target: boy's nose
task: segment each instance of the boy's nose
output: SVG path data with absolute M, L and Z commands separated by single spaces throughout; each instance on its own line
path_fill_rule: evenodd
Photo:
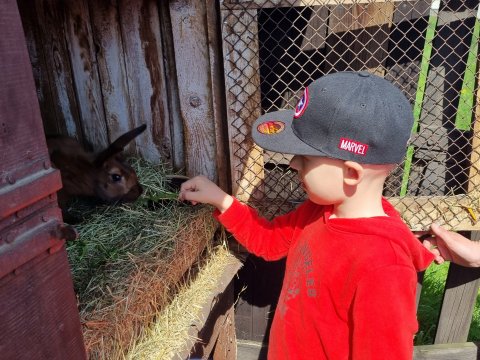
M 295 155 L 290 161 L 290 165 L 289 163 L 290 168 L 294 169 L 294 170 L 298 171 L 300 167 L 300 158 L 302 158 L 298 155 Z

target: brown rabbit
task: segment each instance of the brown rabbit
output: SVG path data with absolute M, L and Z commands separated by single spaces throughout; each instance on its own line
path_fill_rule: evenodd
M 58 194 L 59 205 L 64 208 L 69 200 L 74 197 L 85 197 L 99 199 L 104 202 L 111 203 L 131 202 L 137 199 L 141 194 L 143 189 L 139 183 L 135 171 L 124 159 L 121 153 L 126 145 L 146 129 L 145 124 L 122 135 L 107 148 L 96 155 L 85 150 L 77 140 L 67 137 L 47 137 L 47 143 L 51 160 L 54 167 L 60 170 L 63 187 Z

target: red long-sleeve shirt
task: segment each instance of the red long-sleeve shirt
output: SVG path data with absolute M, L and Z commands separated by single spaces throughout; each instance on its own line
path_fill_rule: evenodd
M 308 200 L 291 213 L 278 217 L 271 222 L 259 217 L 253 209 L 235 200 L 231 207 L 222 214 L 216 212 L 215 216 L 249 251 L 269 261 L 287 257 L 285 277 L 271 329 L 268 358 L 272 360 L 290 359 L 371 360 L 400 360 L 413 359 L 413 338 L 418 328 L 416 317 L 415 297 L 417 281 L 417 272 L 425 269 L 433 259 L 432 254 L 425 249 L 413 235 L 390 204 L 383 199 L 383 207 L 388 216 L 350 219 L 340 218 L 329 219 L 332 208 L 314 204 Z

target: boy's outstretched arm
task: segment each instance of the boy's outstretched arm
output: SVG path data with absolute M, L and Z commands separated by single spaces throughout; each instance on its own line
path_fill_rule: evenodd
M 298 220 L 305 218 L 307 213 L 311 217 L 311 203 L 307 210 L 304 203 L 297 210 L 269 221 L 259 216 L 256 210 L 236 200 L 204 176 L 197 176 L 182 183 L 178 200 L 191 202 L 192 204 L 203 203 L 215 206 L 219 212 L 214 214 L 218 221 L 250 252 L 267 260 L 277 260 L 285 256 L 288 252 L 291 242 L 295 235 L 300 233 L 300 229 L 304 221 Z
M 195 205 L 198 203 L 203 203 L 213 205 L 222 213 L 226 211 L 233 203 L 233 197 L 222 190 L 214 183 L 204 176 L 197 176 L 182 183 L 179 195 L 179 200 L 184 201 L 188 201 Z

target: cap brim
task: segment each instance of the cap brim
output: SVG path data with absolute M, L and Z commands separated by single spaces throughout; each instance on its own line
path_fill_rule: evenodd
M 324 153 L 308 145 L 298 138 L 293 131 L 292 124 L 294 114 L 294 110 L 282 110 L 265 114 L 258 118 L 252 126 L 252 136 L 255 143 L 266 150 L 288 154 L 300 155 L 323 156 L 327 156 Z M 284 125 L 282 131 L 275 131 L 267 133 L 263 130 L 269 122 L 279 122 Z

